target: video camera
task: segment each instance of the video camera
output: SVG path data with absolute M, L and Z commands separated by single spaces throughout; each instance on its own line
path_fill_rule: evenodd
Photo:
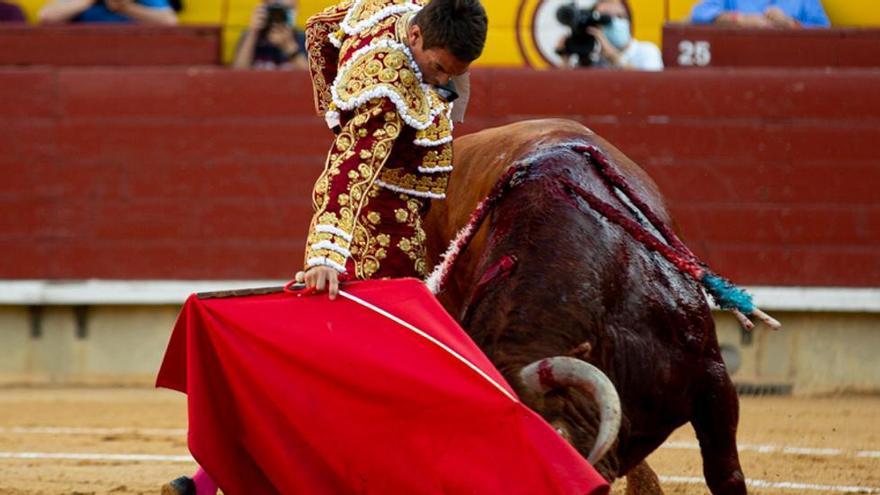
M 574 3 L 558 7 L 555 18 L 562 24 L 568 26 L 571 30 L 571 35 L 565 41 L 563 46 L 557 50 L 558 54 L 563 56 L 578 55 L 578 66 L 588 66 L 592 64 L 592 55 L 595 49 L 596 42 L 595 37 L 587 32 L 588 27 L 609 25 L 612 21 L 612 17 L 592 9 L 579 8 Z

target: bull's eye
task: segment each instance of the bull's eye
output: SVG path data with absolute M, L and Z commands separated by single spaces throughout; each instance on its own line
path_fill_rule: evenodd
M 572 440 L 570 432 L 566 425 L 553 425 L 556 432 L 567 442 L 571 443 Z

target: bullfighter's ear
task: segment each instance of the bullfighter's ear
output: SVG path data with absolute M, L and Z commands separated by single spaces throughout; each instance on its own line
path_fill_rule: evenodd
M 456 89 L 458 96 L 453 105 L 452 113 L 451 117 L 454 122 L 463 123 L 469 99 L 470 89 L 470 84 L 469 73 L 466 73 L 459 76 L 453 76 L 451 79 Z

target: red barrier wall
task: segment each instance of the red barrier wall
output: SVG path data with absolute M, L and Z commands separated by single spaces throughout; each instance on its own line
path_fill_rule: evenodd
M 309 81 L 304 73 L 233 71 L 218 69 L 0 69 L 0 243 L 0 278 L 288 278 L 301 264 L 312 182 L 320 171 L 331 136 L 313 112 Z M 741 283 L 776 285 L 880 286 L 880 163 L 875 156 L 880 133 L 880 71 L 845 71 L 681 70 L 655 74 L 587 71 L 543 72 L 510 69 L 477 71 L 468 122 L 457 129 L 457 135 L 526 118 L 558 116 L 579 120 L 604 136 L 648 170 L 665 192 L 686 242 L 718 271 Z
M 10 25 L 6 23 L 0 31 L 0 65 L 103 66 L 117 66 L 220 65 L 222 53 L 221 25 L 194 26 L 156 26 L 114 23 L 47 25 Z
M 880 29 L 865 28 L 776 29 L 732 27 L 670 23 L 663 26 L 663 59 L 665 67 L 766 67 L 770 68 L 791 67 L 880 67 Z

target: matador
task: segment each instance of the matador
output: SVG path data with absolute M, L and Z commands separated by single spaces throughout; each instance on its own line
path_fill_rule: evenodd
M 487 15 L 478 0 L 346 0 L 310 18 L 306 28 L 307 48 L 317 111 L 337 133 L 323 170 L 314 187 L 313 198 L 314 215 L 308 235 L 304 278 L 307 286 L 321 290 L 328 286 L 331 299 L 337 293 L 339 274 L 359 279 L 426 275 L 425 235 L 421 224 L 432 199 L 443 199 L 452 165 L 452 117 L 454 110 L 450 78 L 468 73 L 469 64 L 481 54 L 486 39 Z M 162 486 L 163 495 L 214 495 L 218 488 L 211 475 L 201 468 L 193 477 L 182 476 Z

